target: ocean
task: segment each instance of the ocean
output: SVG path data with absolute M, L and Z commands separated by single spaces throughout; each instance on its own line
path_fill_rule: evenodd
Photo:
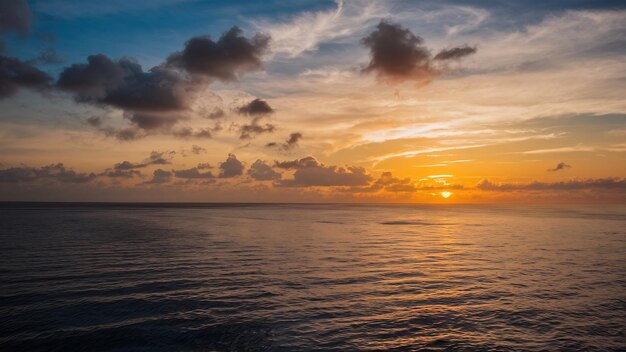
M 534 351 L 626 351 L 626 207 L 618 206 L 340 205 L 252 204 L 100 204 L 1 203 L 0 212 L 0 351 Z

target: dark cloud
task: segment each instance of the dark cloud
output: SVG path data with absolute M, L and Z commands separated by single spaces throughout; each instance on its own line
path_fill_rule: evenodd
M 174 71 L 158 66 L 144 73 L 140 65 L 129 59 L 122 59 L 114 61 L 102 54 L 89 56 L 86 63 L 71 65 L 63 70 L 57 82 L 57 88 L 73 93 L 76 102 L 89 103 L 104 106 L 111 106 L 124 110 L 124 117 L 132 123 L 132 127 L 119 129 L 97 126 L 99 130 L 107 136 L 114 137 L 120 140 L 129 141 L 144 137 L 149 133 L 156 131 L 171 133 L 172 127 L 182 120 L 187 119 L 186 109 L 197 84 L 184 79 Z
M 145 137 L 147 135 L 145 131 L 140 129 L 136 127 L 131 127 L 119 129 L 116 129 L 108 127 L 102 127 L 97 129 L 108 137 L 113 137 L 121 141 L 131 141 Z
M 136 169 L 144 168 L 153 165 L 167 165 L 171 164 L 171 159 L 174 157 L 175 153 L 174 151 L 168 151 L 164 152 L 152 151 L 149 157 L 143 161 L 139 163 L 133 163 L 128 161 L 124 161 L 120 163 L 115 164 L 112 170 L 120 170 L 120 171 Z
M 94 118 L 92 121 L 90 117 L 86 122 L 95 127 L 96 127 L 108 137 L 113 137 L 122 141 L 130 141 L 142 138 L 148 135 L 146 128 L 133 127 L 118 129 L 107 127 L 100 127 L 102 121 L 98 118 Z M 166 132 L 173 136 L 185 139 L 192 138 L 203 139 L 208 138 L 212 138 L 215 131 L 218 131 L 222 128 L 218 126 L 213 128 L 203 128 L 195 129 L 187 127 L 175 128 L 158 131 Z M 144 127 L 148 124 L 154 126 L 158 126 L 161 128 L 165 128 L 165 126 L 170 126 L 174 119 L 173 117 L 161 116 L 139 116 L 135 114 L 131 119 L 138 121 L 135 117 L 142 119 L 141 123 Z
M 240 29 L 234 27 L 223 35 L 216 43 L 208 37 L 194 37 L 187 42 L 183 51 L 171 54 L 165 62 L 146 71 L 134 60 L 127 58 L 113 60 L 102 54 L 88 56 L 86 63 L 73 64 L 62 71 L 56 84 L 59 89 L 72 93 L 77 102 L 87 103 L 118 108 L 124 110 L 124 117 L 132 123 L 131 129 L 121 129 L 96 127 L 107 136 L 112 136 L 121 140 L 131 140 L 143 137 L 152 133 L 165 133 L 183 138 L 195 137 L 202 138 L 210 138 L 214 129 L 193 130 L 189 128 L 174 129 L 181 120 L 189 119 L 190 105 L 196 93 L 210 83 L 212 78 L 228 81 L 237 79 L 244 73 L 256 70 L 261 67 L 261 56 L 266 49 L 269 38 L 258 34 L 250 39 L 243 37 Z M 242 112 L 251 115 L 262 115 L 273 111 L 265 101 L 251 102 Z M 248 136 L 258 133 L 267 132 L 270 125 L 262 126 L 253 123 L 249 128 Z M 224 116 L 222 109 L 215 109 L 207 118 L 217 119 Z
M 38 168 L 30 167 L 16 167 L 0 170 L 0 183 L 8 183 L 31 182 L 39 180 L 51 180 L 64 183 L 85 183 L 91 181 L 97 177 L 94 173 L 80 173 L 71 169 L 67 169 L 62 163 L 57 163 Z
M 626 191 L 626 178 L 601 178 L 597 179 L 571 180 L 551 183 L 547 182 L 537 182 L 513 184 L 514 183 L 494 183 L 486 179 L 480 181 L 477 185 L 478 189 L 486 191 L 562 191 L 575 190 L 594 189 L 617 190 Z
M 456 47 L 448 49 L 444 49 L 439 52 L 434 58 L 434 60 L 446 60 L 459 59 L 466 56 L 476 53 L 477 50 L 476 47 L 471 47 L 467 45 L 463 45 L 465 46 Z
M 139 168 L 143 168 L 147 166 L 147 164 L 141 163 L 137 163 L 137 164 L 129 162 L 130 161 L 123 161 L 123 162 L 115 164 L 114 169 L 114 170 L 118 170 L 121 171 L 134 169 Z
M 17 34 L 22 37 L 26 36 L 30 29 L 32 17 L 30 9 L 26 0 L 0 0 L 0 53 L 4 46 L 1 38 L 7 33 L 12 32 Z
M 219 176 L 221 178 L 229 178 L 239 176 L 243 174 L 244 166 L 236 157 L 234 154 L 229 154 L 227 160 L 221 163 L 220 163 L 219 167 L 220 171 Z
M 162 169 L 158 169 L 153 172 L 153 178 L 150 180 L 144 183 L 145 184 L 160 184 L 169 182 L 173 175 L 173 173 Z
M 275 165 L 276 167 L 288 170 L 291 169 L 298 169 L 308 167 L 315 167 L 321 164 L 312 156 L 307 156 L 307 157 L 290 161 L 275 161 Z
M 377 192 L 383 190 L 390 192 L 414 192 L 418 191 L 418 188 L 413 182 L 410 178 L 405 178 L 401 179 L 393 176 L 391 172 L 383 172 L 380 177 L 369 185 L 364 187 L 352 187 L 346 190 L 348 191 L 358 193 L 362 193 Z
M 86 64 L 74 64 L 66 68 L 62 71 L 56 85 L 61 89 L 75 93 L 75 100 L 82 102 L 89 102 L 100 101 L 105 98 L 110 92 L 123 83 L 124 77 L 128 74 L 124 67 L 128 60 L 114 62 L 103 54 L 88 56 Z
M 150 155 L 147 160 L 147 162 L 151 165 L 164 165 L 171 164 L 171 159 L 175 156 L 176 152 L 174 151 L 166 151 L 162 152 L 156 151 L 152 151 Z
M 208 36 L 193 37 L 187 41 L 183 50 L 173 54 L 167 59 L 167 65 L 183 69 L 194 75 L 201 75 L 225 81 L 237 80 L 242 74 L 260 69 L 262 67 L 261 56 L 266 52 L 270 38 L 259 33 L 250 39 L 243 37 L 241 29 L 234 27 L 222 35 L 216 43 Z
M 184 118 L 179 115 L 175 114 L 147 113 L 143 112 L 134 112 L 132 113 L 124 114 L 125 119 L 126 118 L 139 128 L 149 131 L 149 130 L 168 129 L 170 128 Z M 184 133 L 177 136 L 188 137 Z M 189 133 L 189 137 L 190 135 L 193 133 Z
M 60 75 L 57 84 L 59 88 L 74 93 L 76 101 L 105 104 L 133 112 L 170 112 L 185 109 L 187 105 L 187 94 L 192 88 L 192 84 L 182 79 L 176 72 L 157 65 L 145 73 L 138 63 L 126 58 L 114 61 L 101 54 L 88 56 L 86 63 L 72 65 L 64 69 Z
M 212 138 L 214 129 L 208 128 L 194 129 L 187 127 L 186 127 L 175 130 L 172 131 L 172 135 L 182 138 Z
M 141 176 L 141 172 L 137 170 L 133 170 L 131 169 L 127 170 L 117 169 L 108 169 L 106 170 L 97 176 L 111 177 L 109 178 L 132 178 L 136 176 Z
M 298 132 L 293 132 L 295 133 L 291 133 L 289 138 L 286 142 L 286 143 L 288 146 L 292 146 L 296 145 L 303 136 L 302 133 Z
M 293 132 L 295 133 L 291 133 L 289 137 L 285 142 L 280 144 L 275 142 L 271 142 L 266 144 L 266 147 L 278 147 L 283 150 L 289 150 L 298 146 L 298 144 L 299 140 L 303 137 L 302 133 L 298 132 Z
M 196 167 L 188 169 L 178 170 L 172 170 L 173 174 L 178 178 L 191 179 L 211 179 L 216 177 L 209 171 L 203 172 L 199 171 L 204 168 L 200 165 Z
M 567 169 L 572 167 L 564 162 L 561 162 L 557 164 L 555 168 L 546 170 L 548 171 L 555 172 L 561 170 Z
M 402 179 L 394 177 L 391 172 L 383 172 L 380 177 L 380 178 L 375 181 L 374 186 L 392 192 L 415 192 L 417 189 L 413 184 L 410 178 L 406 178 Z
M 375 72 L 380 79 L 389 83 L 397 83 L 409 80 L 415 81 L 421 84 L 426 84 L 442 73 L 442 68 L 437 67 L 437 62 L 461 58 L 476 52 L 476 48 L 467 45 L 443 50 L 436 55 L 433 59 L 428 48 L 424 46 L 424 40 L 407 29 L 397 24 L 381 21 L 370 35 L 362 39 L 362 44 L 369 48 L 371 58 L 369 63 L 362 71 L 367 72 Z
M 256 98 L 250 102 L 240 107 L 236 110 L 239 114 L 252 116 L 272 114 L 274 110 L 266 101 Z
M 129 60 L 120 61 L 127 73 L 124 77 L 123 83 L 108 92 L 106 96 L 102 98 L 102 102 L 127 110 L 139 111 L 162 112 L 180 111 L 187 108 L 190 92 L 194 91 L 195 87 L 193 83 L 181 79 L 179 75 L 172 71 L 159 66 L 154 67 L 145 73 L 139 64 Z
M 50 82 L 52 81 L 52 77 L 37 68 L 30 63 L 22 61 L 16 58 L 0 55 L 0 99 L 6 98 L 12 96 L 18 92 L 20 88 L 39 90 L 44 90 L 50 87 Z
M 260 160 L 256 160 L 251 166 L 247 173 L 252 179 L 259 181 L 277 180 L 281 178 L 281 174 L 273 170 L 271 166 L 267 165 L 264 161 Z
M 372 181 L 372 177 L 368 174 L 364 168 L 352 166 L 343 167 L 333 166 L 328 166 L 318 163 L 317 164 L 299 168 L 294 172 L 293 179 L 281 180 L 274 184 L 278 186 L 295 187 L 328 186 L 362 186 L 367 185 Z
M 362 43 L 370 49 L 371 59 L 369 65 L 363 70 L 366 72 L 376 72 L 380 78 L 391 81 L 402 81 L 410 79 L 420 81 L 430 81 L 436 73 L 431 66 L 431 55 L 429 51 L 423 44 L 423 39 L 415 35 L 409 30 L 399 25 L 381 21 L 377 26 L 376 30 L 366 37 L 362 39 Z
M 261 118 L 259 117 L 255 117 L 250 124 L 242 125 L 239 130 L 240 134 L 240 139 L 244 140 L 245 139 L 250 139 L 259 134 L 266 133 L 271 133 L 275 131 L 276 127 L 275 125 L 269 123 L 261 124 L 259 122 Z

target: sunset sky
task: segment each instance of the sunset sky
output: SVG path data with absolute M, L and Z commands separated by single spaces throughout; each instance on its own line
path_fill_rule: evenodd
M 102 1 L 54 0 L 0 0 L 0 200 L 93 201 L 305 202 L 432 202 L 436 203 L 543 202 L 626 202 L 626 1 L 446 1 L 235 1 L 169 0 Z

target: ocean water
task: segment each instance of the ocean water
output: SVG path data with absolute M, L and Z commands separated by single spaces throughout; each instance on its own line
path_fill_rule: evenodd
M 566 207 L 283 205 L 91 205 L 1 204 L 0 213 L 0 351 L 476 351 L 626 351 L 626 209 L 622 207 Z

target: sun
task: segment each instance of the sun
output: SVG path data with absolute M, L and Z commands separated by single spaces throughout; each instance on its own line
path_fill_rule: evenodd
M 450 197 L 452 194 L 453 193 L 448 191 L 444 191 L 440 193 L 442 197 L 446 199 Z

